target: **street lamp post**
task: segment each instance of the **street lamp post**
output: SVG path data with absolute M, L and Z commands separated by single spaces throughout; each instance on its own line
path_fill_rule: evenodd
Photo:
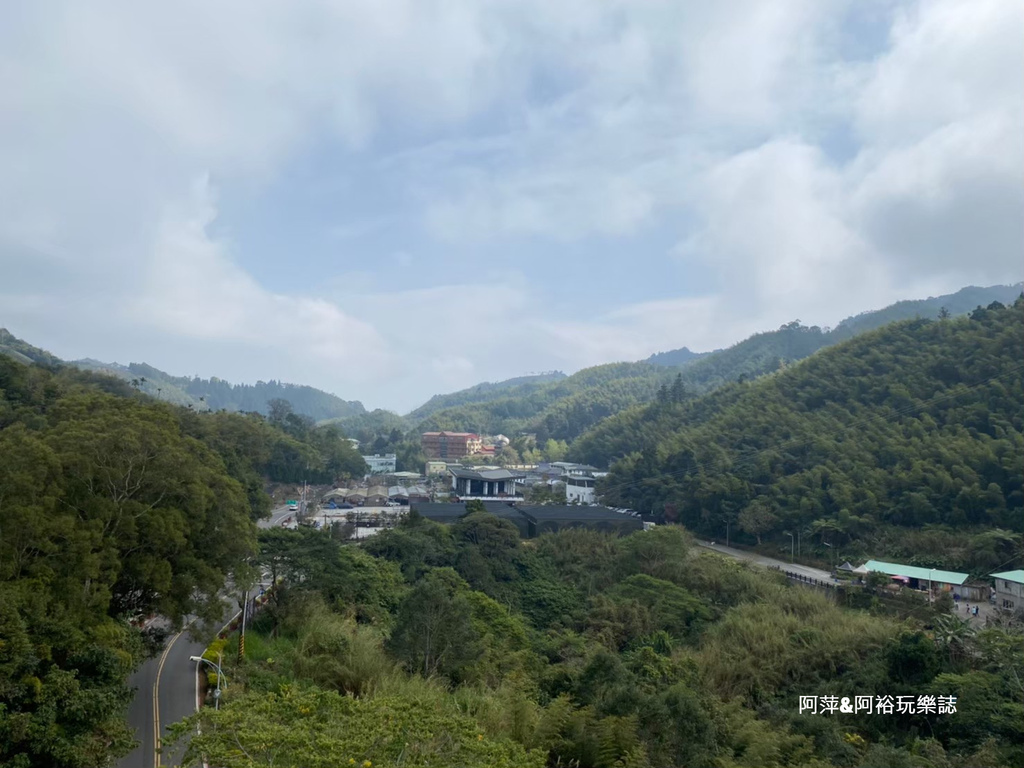
M 214 667 L 217 672 L 217 687 L 215 693 L 215 709 L 219 709 L 219 700 L 221 692 L 221 680 L 224 679 L 224 687 L 226 690 L 227 684 L 226 678 L 222 671 L 221 665 L 217 663 L 200 656 L 190 656 L 189 660 L 197 663 L 197 675 L 198 673 L 198 666 L 201 661 Z
M 794 534 L 787 532 L 783 532 L 791 538 L 791 563 L 795 563 L 795 543 Z

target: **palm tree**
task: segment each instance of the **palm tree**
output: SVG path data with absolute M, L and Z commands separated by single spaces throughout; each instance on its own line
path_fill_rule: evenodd
M 976 635 L 976 628 L 968 622 L 954 615 L 944 615 L 936 618 L 934 625 L 934 637 L 936 644 L 945 649 L 948 653 L 951 664 L 957 665 L 969 655 L 973 641 Z

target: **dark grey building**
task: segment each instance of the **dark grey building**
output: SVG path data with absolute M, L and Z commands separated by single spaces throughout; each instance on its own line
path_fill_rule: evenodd
M 536 531 L 534 535 L 540 535 L 546 532 L 555 532 L 568 528 L 578 527 L 622 535 L 643 530 L 643 522 L 639 519 L 603 506 L 571 506 L 547 505 L 527 506 L 516 504 L 518 510 L 532 521 Z
M 521 472 L 514 472 L 503 469 L 486 469 L 476 470 L 468 468 L 450 468 L 449 473 L 452 478 L 452 489 L 457 496 L 465 498 L 482 497 L 497 497 L 512 496 L 517 492 L 516 483 L 523 480 L 526 475 Z

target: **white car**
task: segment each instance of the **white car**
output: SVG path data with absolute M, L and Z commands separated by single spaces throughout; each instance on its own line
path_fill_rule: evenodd
M 288 511 L 294 512 L 298 511 L 298 505 L 296 504 L 289 504 L 288 507 Z
M 387 507 L 398 507 L 402 505 L 399 502 L 391 500 L 390 500 L 385 503 L 386 508 Z

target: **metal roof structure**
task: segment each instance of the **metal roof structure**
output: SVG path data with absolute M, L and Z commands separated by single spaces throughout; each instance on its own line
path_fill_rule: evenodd
M 886 562 L 870 560 L 862 566 L 871 571 L 881 572 L 891 576 L 898 576 L 926 581 L 961 585 L 968 579 L 969 574 Z
M 525 514 L 537 520 L 597 521 L 619 521 L 634 520 L 631 516 L 616 511 L 610 508 L 602 506 L 546 505 L 529 506 L 517 504 L 516 507 Z
M 488 481 L 497 481 L 518 479 L 522 479 L 526 477 L 525 473 L 519 472 L 514 472 L 504 469 L 480 470 L 475 470 L 460 468 L 456 469 L 449 467 L 449 471 L 455 478 Z
M 1020 584 L 1024 584 L 1024 570 L 1016 570 L 990 574 L 991 577 L 1002 579 Z

